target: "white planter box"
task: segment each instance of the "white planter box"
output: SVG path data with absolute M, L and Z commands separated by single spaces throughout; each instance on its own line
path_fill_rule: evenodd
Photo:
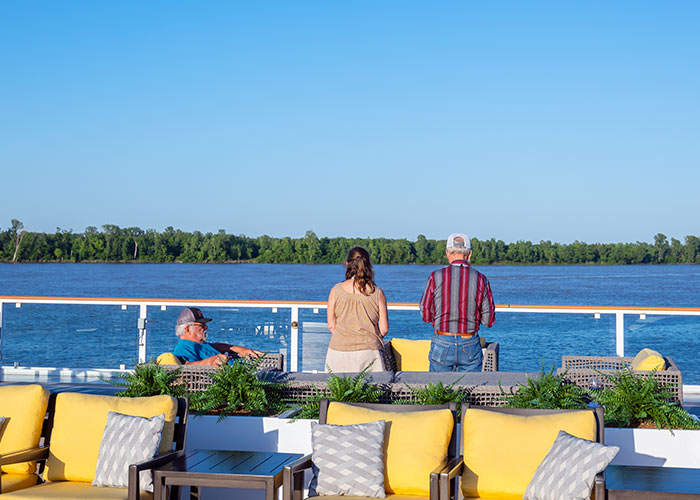
M 311 454 L 310 423 L 314 420 L 296 420 L 262 417 L 227 417 L 219 422 L 216 416 L 190 417 L 188 433 L 187 449 L 240 449 L 256 451 L 275 451 Z M 618 465 L 637 465 L 690 468 L 700 468 L 700 430 L 675 430 L 672 435 L 669 430 L 617 428 L 605 428 L 605 444 L 620 446 L 620 451 L 612 463 Z
M 700 430 L 674 430 L 672 435 L 670 430 L 618 428 L 605 428 L 605 444 L 619 446 L 620 450 L 611 463 L 617 465 L 628 465 L 691 468 L 700 468 Z

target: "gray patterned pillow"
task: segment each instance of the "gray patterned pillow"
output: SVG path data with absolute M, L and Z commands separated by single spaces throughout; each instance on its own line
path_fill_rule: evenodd
M 309 496 L 326 495 L 347 495 L 385 498 L 383 453 L 385 420 L 362 424 L 346 425 L 322 425 L 312 422 L 312 463 L 313 477 L 309 490 Z
M 105 429 L 101 443 L 93 486 L 128 487 L 128 466 L 154 457 L 160 445 L 165 418 L 163 414 L 148 418 L 126 415 L 114 412 L 109 412 Z M 151 471 L 141 471 L 140 478 L 141 490 L 153 492 L 153 484 Z
M 619 447 L 604 445 L 572 436 L 564 431 L 560 431 L 555 441 L 547 454 L 537 469 L 525 492 L 524 498 L 528 500 L 581 500 L 589 498 L 593 487 L 595 475 L 605 469 L 619 451 Z

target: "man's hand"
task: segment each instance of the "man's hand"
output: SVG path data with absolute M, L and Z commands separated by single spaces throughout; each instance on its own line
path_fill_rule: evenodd
M 249 359 L 257 358 L 263 355 L 264 353 L 260 351 L 240 346 L 232 346 L 231 350 L 240 356 Z

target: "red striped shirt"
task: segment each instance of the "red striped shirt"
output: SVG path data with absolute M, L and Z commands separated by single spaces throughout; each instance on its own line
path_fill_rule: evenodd
M 463 260 L 455 260 L 449 265 L 432 273 L 429 278 L 420 301 L 420 309 L 423 321 L 432 323 L 433 328 L 444 332 L 459 333 L 467 333 L 478 332 L 480 324 L 490 327 L 495 323 L 495 307 L 490 285 L 486 277 Z

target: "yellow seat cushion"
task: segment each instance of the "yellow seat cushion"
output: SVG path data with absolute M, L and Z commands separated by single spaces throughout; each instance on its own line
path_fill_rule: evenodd
M 519 416 L 478 409 L 467 409 L 463 423 L 463 442 L 465 468 L 462 477 L 462 493 L 466 497 L 521 499 L 537 468 L 553 444 L 559 431 L 563 430 L 572 435 L 595 442 L 596 434 L 596 425 L 594 413 L 590 411 L 574 411 L 545 415 Z
M 170 352 L 166 352 L 161 354 L 157 357 L 157 364 L 162 365 L 180 365 L 182 364 L 177 356 Z
M 3 500 L 21 499 L 26 500 L 128 500 L 128 488 L 94 487 L 89 483 L 85 482 L 61 481 L 59 482 L 50 482 L 42 484 L 26 489 L 15 491 L 7 495 L 3 495 Z M 141 490 L 140 495 L 141 500 L 153 500 L 153 494 Z
M 644 348 L 634 357 L 631 364 L 631 369 L 636 370 L 648 371 L 655 370 L 665 370 L 665 361 L 658 351 L 656 351 L 649 348 Z
M 109 411 L 130 415 L 149 418 L 164 413 L 165 423 L 159 454 L 171 450 L 177 406 L 177 400 L 169 395 L 135 398 L 104 396 L 74 393 L 60 393 L 56 399 L 56 407 L 48 457 L 46 477 L 51 481 L 81 481 L 92 482 L 95 476 L 98 454 Z
M 429 355 L 431 340 L 412 340 L 395 338 L 391 340 L 391 346 L 395 358 L 398 371 L 429 371 Z
M 344 425 L 365 423 L 384 419 L 387 423 L 384 458 L 385 491 L 391 494 L 428 496 L 430 488 L 429 481 L 430 473 L 445 466 L 448 446 L 452 434 L 454 422 L 451 411 L 447 409 L 399 413 L 379 411 L 334 402 L 329 405 L 327 420 L 328 424 Z
M 36 485 L 38 478 L 37 474 L 2 474 L 0 478 L 1 489 L 0 491 L 2 494 L 30 487 Z
M 7 418 L 0 431 L 0 455 L 15 451 L 19 451 L 38 446 L 41 435 L 41 431 L 48 405 L 49 391 L 36 383 L 29 385 L 9 385 L 0 387 L 0 416 Z M 26 462 L 19 464 L 3 465 L 1 471 L 14 474 L 32 474 L 36 468 L 35 462 Z

